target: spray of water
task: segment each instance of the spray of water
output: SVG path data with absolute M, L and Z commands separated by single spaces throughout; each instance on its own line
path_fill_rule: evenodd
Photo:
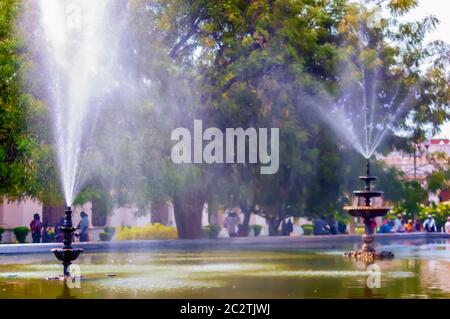
M 50 91 L 50 107 L 53 118 L 54 127 L 55 145 L 66 204 L 70 206 L 80 188 L 82 181 L 83 166 L 89 146 L 90 138 L 105 97 L 113 91 L 115 78 L 117 78 L 115 49 L 118 44 L 118 38 L 120 34 L 120 21 L 111 18 L 110 1 L 100 0 L 79 0 L 75 1 L 55 0 L 38 0 L 40 12 L 40 19 L 39 23 L 46 41 L 46 52 L 44 56 L 49 76 L 47 80 Z
M 364 157 L 368 159 L 373 156 L 379 146 L 388 133 L 395 131 L 396 121 L 406 113 L 407 109 L 413 106 L 416 95 L 416 87 L 404 88 L 398 81 L 394 87 L 386 87 L 381 76 L 381 66 L 375 66 L 368 67 L 360 60 L 349 57 L 346 62 L 346 66 L 339 77 L 340 88 L 338 94 L 333 96 L 320 86 L 316 86 L 313 93 L 303 93 L 302 99 L 315 107 L 322 118 L 334 130 L 337 135 Z M 359 50 L 366 49 L 361 40 Z

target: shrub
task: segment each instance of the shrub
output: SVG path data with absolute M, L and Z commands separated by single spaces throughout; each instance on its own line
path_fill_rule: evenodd
M 105 234 L 106 233 L 112 234 L 111 235 L 112 238 L 116 232 L 116 228 L 114 227 L 105 227 L 104 230 Z
M 2 240 L 2 234 L 4 233 L 5 229 L 1 227 L 0 228 L 0 243 Z
M 31 230 L 27 227 L 25 226 L 21 226 L 13 229 L 14 235 L 15 233 L 16 238 L 19 243 L 25 243 L 26 239 L 27 236 L 30 231 Z
M 313 225 L 311 224 L 305 224 L 303 225 L 302 226 L 302 230 L 303 228 L 304 235 L 311 235 L 313 231 Z
M 107 232 L 101 232 L 99 235 L 101 241 L 111 241 L 111 240 L 113 236 L 111 233 Z
M 122 227 L 118 229 L 116 237 L 117 240 L 137 240 L 168 239 L 177 239 L 178 237 L 176 228 L 171 226 L 165 226 L 161 224 L 155 223 L 157 224 L 148 224 L 144 226 L 140 227 Z
M 211 225 L 208 225 L 203 227 L 202 229 L 203 231 L 204 237 L 213 239 L 217 238 L 220 232 L 221 228 L 219 225 L 215 224 Z
M 256 237 L 260 235 L 262 230 L 262 226 L 257 224 L 253 224 L 255 225 L 251 225 L 251 229 L 253 229 L 254 236 Z

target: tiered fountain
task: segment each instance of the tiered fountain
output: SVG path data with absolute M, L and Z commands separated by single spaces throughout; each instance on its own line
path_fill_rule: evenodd
M 361 207 L 358 200 L 357 206 L 345 206 L 344 208 L 352 217 L 361 217 L 364 221 L 365 229 L 365 233 L 362 237 L 363 244 L 360 250 L 356 252 L 346 252 L 345 256 L 357 259 L 363 261 L 372 261 L 378 258 L 380 259 L 387 258 L 393 258 L 393 253 L 384 251 L 380 253 L 376 252 L 373 246 L 374 239 L 371 224 L 373 218 L 386 215 L 391 209 L 390 207 L 374 206 L 371 199 L 383 196 L 383 192 L 374 190 L 371 189 L 371 182 L 378 178 L 370 175 L 370 160 L 367 158 L 366 171 L 366 176 L 360 176 L 359 179 L 365 182 L 365 190 L 354 191 L 353 194 L 358 198 L 364 198 L 364 205 Z
M 72 214 L 71 207 L 67 207 L 65 214 L 64 224 L 60 229 L 63 233 L 63 248 L 52 249 L 52 251 L 58 260 L 62 261 L 64 269 L 62 278 L 70 276 L 69 267 L 73 261 L 77 259 L 79 255 L 83 252 L 83 249 L 77 248 L 73 248 L 72 244 L 74 233 L 76 229 L 72 223 Z

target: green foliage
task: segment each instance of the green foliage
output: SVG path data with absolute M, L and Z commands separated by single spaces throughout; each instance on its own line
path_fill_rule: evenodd
M 397 201 L 392 213 L 393 214 L 401 213 L 406 215 L 408 219 L 418 214 L 420 211 L 421 204 L 427 200 L 428 196 L 427 191 L 423 189 L 421 185 L 416 181 L 405 181 L 402 183 L 403 189 L 403 197 Z
M 19 243 L 24 243 L 26 242 L 26 238 L 30 231 L 30 230 L 28 227 L 24 226 L 20 226 L 13 229 L 13 233 L 14 233 L 16 238 Z
M 204 237 L 208 238 L 213 239 L 217 238 L 220 232 L 221 228 L 219 225 L 215 224 L 211 225 L 208 225 L 203 227 L 202 229 L 204 236 Z
M 261 234 L 262 228 L 262 226 L 258 224 L 253 224 L 255 225 L 251 225 L 250 227 L 253 231 L 255 237 L 257 237 Z

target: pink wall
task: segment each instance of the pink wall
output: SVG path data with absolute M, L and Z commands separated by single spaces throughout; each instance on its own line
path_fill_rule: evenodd
M 5 228 L 12 228 L 20 226 L 29 226 L 34 214 L 38 213 L 42 216 L 42 204 L 36 201 L 29 199 L 18 202 L 3 202 L 0 206 L 0 225 Z

